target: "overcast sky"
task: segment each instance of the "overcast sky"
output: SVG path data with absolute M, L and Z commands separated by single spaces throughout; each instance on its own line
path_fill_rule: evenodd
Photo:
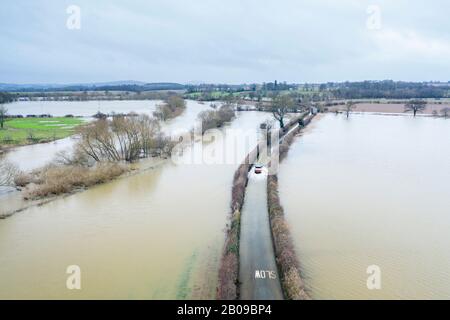
M 271 0 L 79 0 L 15 0 L 2 2 L 0 14 L 0 82 L 15 83 L 70 83 L 127 80 L 136 80 L 148 82 L 212 82 L 243 83 L 271 81 L 306 82 L 349 81 L 372 79 L 387 79 L 416 81 L 435 80 L 450 81 L 450 2 L 446 0 Z M 66 11 L 69 5 L 77 5 L 81 10 L 80 29 L 67 29 L 67 20 L 70 15 Z

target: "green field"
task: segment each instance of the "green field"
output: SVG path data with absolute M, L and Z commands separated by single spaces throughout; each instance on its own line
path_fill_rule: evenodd
M 24 118 L 22 119 L 12 119 L 5 121 L 3 130 L 0 129 L 0 144 L 7 145 L 20 145 L 50 141 L 67 137 L 73 134 L 76 126 L 81 124 L 85 121 L 80 118 Z

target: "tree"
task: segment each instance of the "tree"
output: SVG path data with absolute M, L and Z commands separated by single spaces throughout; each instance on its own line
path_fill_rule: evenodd
M 76 148 L 97 162 L 106 161 L 116 162 L 121 161 L 133 162 L 141 157 L 148 157 L 154 152 L 160 152 L 162 143 L 166 144 L 170 141 L 164 138 L 160 131 L 160 126 L 157 120 L 151 118 L 147 115 L 133 116 L 135 117 L 116 116 L 111 120 L 105 119 L 101 119 L 83 126 L 78 130 L 81 138 Z
M 10 163 L 2 159 L 0 159 L 0 186 L 13 186 L 14 184 L 14 180 L 15 176 L 19 173 L 17 167 Z
M 174 95 L 170 96 L 165 100 L 163 104 L 159 105 L 154 113 L 153 112 L 154 117 L 158 118 L 159 120 L 164 121 L 174 118 L 181 114 L 186 108 L 186 103 L 184 99 L 178 96 Z
M 304 95 L 299 98 L 299 99 L 301 107 L 305 109 L 305 110 L 309 110 L 312 103 L 310 97 L 308 95 Z
M 224 103 L 219 109 L 213 110 L 209 110 L 201 112 L 198 117 L 201 122 L 201 129 L 203 134 L 208 130 L 214 128 L 220 128 L 226 123 L 230 121 L 234 118 L 235 114 L 234 109 L 230 106 Z
M 5 92 L 0 92 L 0 104 L 9 103 L 13 101 L 14 101 L 14 96 L 12 94 Z
M 427 102 L 423 100 L 411 100 L 410 102 L 405 105 L 405 112 L 413 112 L 414 116 L 415 117 L 418 112 L 421 112 L 425 110 Z
M 448 107 L 446 107 L 442 109 L 441 112 L 441 113 L 444 118 L 448 118 L 450 114 L 450 108 Z
M 356 105 L 357 104 L 353 101 L 348 101 L 345 106 L 346 117 L 349 118 L 350 112 L 351 112 L 355 109 Z
M 285 125 L 284 120 L 287 114 L 292 111 L 293 108 L 295 104 L 293 100 L 290 96 L 284 95 L 278 95 L 273 98 L 273 99 L 268 111 L 272 112 L 273 116 L 279 123 L 281 129 L 283 129 Z
M 1 105 L 0 106 L 0 129 L 3 129 L 4 127 L 4 122 L 6 118 L 8 111 L 8 110 L 5 106 Z

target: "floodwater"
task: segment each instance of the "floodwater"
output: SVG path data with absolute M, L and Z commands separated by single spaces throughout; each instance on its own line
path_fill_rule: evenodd
M 243 300 L 283 300 L 283 295 L 276 264 L 268 213 L 267 200 L 267 171 L 264 167 L 264 172 L 260 174 L 256 174 L 253 169 L 249 174 L 249 181 L 246 191 L 245 202 L 242 210 L 241 219 L 240 242 L 240 266 L 239 264 L 240 298 Z
M 7 105 L 9 114 L 26 116 L 29 115 L 50 114 L 56 117 L 62 117 L 69 114 L 77 116 L 91 117 L 98 112 L 108 114 L 113 112 L 118 113 L 128 113 L 132 111 L 139 113 L 151 114 L 161 102 L 157 100 L 124 100 L 120 101 L 18 101 Z
M 341 115 L 326 115 L 321 120 L 316 120 L 304 135 L 295 141 L 285 162 L 281 164 L 279 176 L 281 200 L 293 235 L 307 288 L 315 299 L 450 299 L 450 291 L 450 120 L 420 117 L 365 115 L 353 115 L 348 119 Z M 370 279 L 371 286 L 380 284 L 380 290 L 368 290 L 368 266 L 378 266 L 381 273 L 371 274 L 379 277 Z
M 17 147 L 9 151 L 4 157 L 5 160 L 16 165 L 19 170 L 27 172 L 40 168 L 53 161 L 58 152 L 69 152 L 77 141 L 77 137 L 68 137 L 53 142 L 38 144 Z
M 106 113 L 110 112 L 123 113 L 134 112 L 150 114 L 154 111 L 157 104 L 161 103 L 161 101 L 96 101 L 74 102 L 46 102 L 18 102 L 8 105 L 9 113 L 14 114 L 39 114 L 48 113 L 57 116 L 68 114 L 81 114 L 87 116 L 92 115 L 99 111 Z M 15 164 L 21 171 L 30 171 L 44 166 L 53 160 L 58 152 L 69 152 L 77 141 L 76 137 L 68 137 L 54 142 L 18 147 L 10 151 L 5 155 L 5 159 L 10 162 Z M 195 101 L 188 100 L 186 109 L 181 115 L 162 124 L 162 130 L 167 134 L 173 135 L 188 131 L 193 127 L 200 112 L 211 109 L 208 104 L 201 104 Z M 97 105 L 99 109 L 94 110 Z
M 177 162 L 169 161 L 148 171 L 114 181 L 44 205 L 26 210 L 0 222 L 0 299 L 57 299 L 177 299 L 194 298 L 203 299 L 215 297 L 217 273 L 229 208 L 231 185 L 234 172 L 249 150 L 256 145 L 256 127 L 272 115 L 258 112 L 243 112 L 227 127 L 206 138 L 208 142 L 202 144 L 198 142 L 187 148 Z M 66 285 L 66 268 L 74 264 L 81 268 L 81 290 L 67 290 Z M 221 154 L 229 160 L 232 145 L 236 151 L 234 163 L 224 164 L 219 161 Z M 197 161 L 196 152 L 201 152 L 208 163 Z M 235 132 L 229 129 L 249 130 Z

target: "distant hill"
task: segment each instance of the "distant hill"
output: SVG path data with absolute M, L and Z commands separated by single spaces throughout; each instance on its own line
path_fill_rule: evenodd
M 84 83 L 66 84 L 14 84 L 0 83 L 0 91 L 17 92 L 38 92 L 61 91 L 143 91 L 166 90 L 182 90 L 186 88 L 185 85 L 176 83 L 148 83 L 137 81 L 114 81 L 112 82 Z

